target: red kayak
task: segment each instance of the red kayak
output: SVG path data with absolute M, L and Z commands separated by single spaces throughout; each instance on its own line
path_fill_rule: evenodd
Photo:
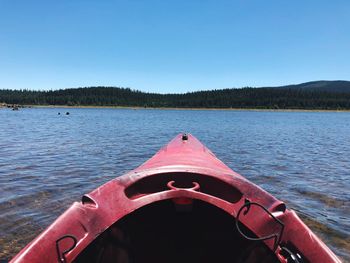
M 180 134 L 148 161 L 134 170 L 109 182 L 90 193 L 83 196 L 81 202 L 76 202 L 52 224 L 21 251 L 11 262 L 85 262 L 98 263 L 113 262 L 126 263 L 151 262 L 155 263 L 176 262 L 267 262 L 340 262 L 333 252 L 299 219 L 295 212 L 287 209 L 285 204 L 232 170 L 215 157 L 213 153 L 191 135 Z

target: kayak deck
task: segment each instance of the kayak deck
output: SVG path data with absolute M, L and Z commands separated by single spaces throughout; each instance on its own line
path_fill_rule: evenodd
M 211 262 L 215 261 L 228 262 L 305 262 L 341 262 L 330 249 L 301 221 L 294 211 L 287 209 L 284 203 L 229 168 L 193 136 L 180 134 L 142 165 L 134 170 L 103 185 L 90 193 L 83 196 L 81 202 L 76 202 L 41 234 L 24 248 L 11 262 L 120 262 Z

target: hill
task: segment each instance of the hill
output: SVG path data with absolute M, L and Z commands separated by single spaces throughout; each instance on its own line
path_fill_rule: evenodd
M 328 92 L 349 93 L 350 93 L 350 81 L 344 81 L 340 80 L 334 81 L 328 81 L 322 80 L 324 81 L 315 81 L 298 84 L 294 85 L 290 85 L 278 87 L 274 87 L 280 89 L 282 88 L 287 89 L 298 89 L 306 91 L 311 91 Z
M 350 109 L 350 82 L 346 81 L 315 81 L 301 84 L 276 87 L 228 89 L 205 91 L 191 92 L 183 94 L 160 94 L 143 92 L 127 88 L 111 87 L 92 87 L 46 91 L 14 90 L 0 90 L 0 103 L 27 105 L 59 105 L 78 106 L 82 105 L 99 106 L 119 106 L 142 107 L 160 107 L 183 108 L 245 108 L 268 109 Z

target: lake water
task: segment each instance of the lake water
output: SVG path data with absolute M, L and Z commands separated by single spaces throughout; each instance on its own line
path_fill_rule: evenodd
M 0 108 L 0 259 L 9 259 L 46 227 L 74 201 L 80 200 L 81 196 L 108 181 L 138 166 L 153 155 L 156 151 L 180 132 L 191 132 L 230 167 L 285 202 L 289 208 L 295 209 L 301 217 L 337 255 L 350 262 L 350 112 L 291 112 L 203 110 L 172 110 L 90 109 L 34 108 L 15 111 Z M 71 115 L 64 115 L 67 110 Z

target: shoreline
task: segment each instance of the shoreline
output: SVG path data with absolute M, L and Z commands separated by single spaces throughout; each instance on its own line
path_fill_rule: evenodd
M 86 105 L 76 106 L 78 105 L 73 106 L 65 105 L 19 105 L 23 108 L 65 108 L 70 109 L 74 108 L 81 109 L 120 109 L 143 110 L 193 110 L 224 111 L 255 111 L 278 112 L 350 112 L 350 109 L 343 109 L 339 110 L 335 109 L 270 109 L 248 108 L 198 108 L 168 107 L 151 107 L 129 106 L 104 106 Z M 0 107 L 1 108 L 8 108 L 6 107 Z

